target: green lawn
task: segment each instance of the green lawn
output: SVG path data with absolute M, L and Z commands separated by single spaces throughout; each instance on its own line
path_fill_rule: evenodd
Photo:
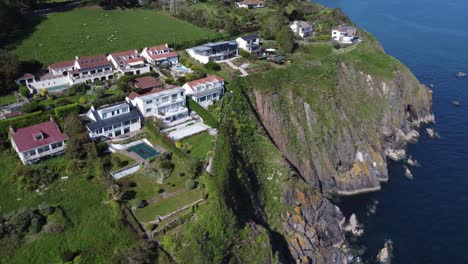
M 12 103 L 16 103 L 17 102 L 16 97 L 12 94 L 8 94 L 10 95 L 4 95 L 0 96 L 0 106 L 7 105 Z
M 120 153 L 112 153 L 111 156 L 119 158 L 121 162 L 120 166 L 116 166 L 115 164 L 112 164 L 112 171 L 114 171 L 134 164 L 137 162 L 135 160 L 127 156 Z
M 203 132 L 203 133 L 198 134 L 182 140 L 182 142 L 190 144 L 192 147 L 190 154 L 192 157 L 202 159 L 204 160 L 206 158 L 208 151 L 210 151 L 212 147 L 213 143 L 213 136 L 210 136 L 207 132 Z
M 71 59 L 75 56 L 81 56 L 133 49 L 140 49 L 146 46 L 157 45 L 166 43 L 170 44 L 217 37 L 216 33 L 197 27 L 155 11 L 138 9 L 128 10 L 114 10 L 108 11 L 85 8 L 80 8 L 71 11 L 49 15 L 42 23 L 38 25 L 35 31 L 17 47 L 16 52 L 22 60 L 34 59 L 36 52 L 39 61 L 47 65 L 57 61 Z
M 4 214 L 21 207 L 37 208 L 40 203 L 45 202 L 52 205 L 61 206 L 71 223 L 64 232 L 55 234 L 46 234 L 42 232 L 32 237 L 26 237 L 27 242 L 18 247 L 12 248 L 0 247 L 1 262 L 10 263 L 61 263 L 61 255 L 65 250 L 80 251 L 82 263 L 115 263 L 115 254 L 128 247 L 135 246 L 136 242 L 132 240 L 129 228 L 125 227 L 120 219 L 115 219 L 116 211 L 108 204 L 104 206 L 103 201 L 108 200 L 105 187 L 99 178 L 89 180 L 83 175 L 76 174 L 68 175 L 64 172 L 67 162 L 64 156 L 57 157 L 44 162 L 57 168 L 62 176 L 69 176 L 68 180 L 62 182 L 58 181 L 48 186 L 43 195 L 39 195 L 35 192 L 21 191 L 14 180 L 15 172 L 19 164 L 19 160 L 14 152 L 9 150 L 0 152 L 0 165 L 2 169 L 0 173 L 0 213 Z
M 156 216 L 162 216 L 168 214 L 202 198 L 203 192 L 203 188 L 198 188 L 189 191 L 185 191 L 176 196 L 165 199 L 149 205 L 143 208 L 135 210 L 136 215 L 140 221 L 147 222 L 154 220 Z

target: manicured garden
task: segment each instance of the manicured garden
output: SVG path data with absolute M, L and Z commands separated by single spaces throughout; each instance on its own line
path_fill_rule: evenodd
M 189 155 L 193 157 L 194 158 L 202 159 L 204 160 L 207 156 L 208 152 L 212 149 L 214 137 L 209 135 L 206 131 L 202 133 L 198 134 L 182 140 L 181 142 L 184 143 L 188 144 L 192 147 L 191 148 Z
M 17 101 L 17 100 L 16 96 L 12 94 L 7 94 L 9 95 L 4 95 L 0 96 L 0 106 L 8 105 L 9 104 L 16 103 Z
M 113 10 L 107 11 L 88 8 L 81 8 L 71 11 L 49 15 L 42 23 L 38 25 L 35 31 L 17 47 L 15 51 L 21 60 L 31 60 L 36 58 L 41 62 L 47 65 L 57 61 L 72 59 L 76 56 L 81 56 L 120 51 L 131 49 L 141 49 L 146 46 L 158 45 L 166 43 L 179 45 L 183 44 L 188 45 L 202 40 L 206 41 L 218 37 L 218 34 L 198 27 L 155 11 L 138 9 L 124 10 Z

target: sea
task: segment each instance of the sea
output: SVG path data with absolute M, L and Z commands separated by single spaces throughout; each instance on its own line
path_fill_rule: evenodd
M 418 79 L 433 90 L 433 110 L 437 122 L 432 126 L 440 135 L 440 139 L 430 139 L 423 128 L 419 142 L 408 145 L 408 153 L 421 165 L 411 169 L 414 176 L 412 180 L 404 176 L 403 162 L 389 162 L 389 182 L 383 185 L 383 189 L 379 192 L 341 199 L 340 207 L 346 216 L 355 213 L 365 229 L 364 235 L 355 242 L 364 252 L 363 257 L 367 263 L 374 263 L 377 255 L 386 240 L 391 239 L 394 248 L 392 263 L 468 263 L 468 76 L 464 78 L 455 77 L 457 72 L 468 72 L 468 0 L 317 0 L 318 3 L 328 7 L 340 8 L 360 27 L 373 34 L 381 43 L 387 53 L 395 57 L 408 66 Z M 453 106 L 453 101 L 461 102 L 459 106 Z

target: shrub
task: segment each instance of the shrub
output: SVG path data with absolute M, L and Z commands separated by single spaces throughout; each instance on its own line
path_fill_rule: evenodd
M 79 102 L 82 106 L 83 105 L 87 103 L 87 98 L 85 97 L 80 97 Z
M 70 100 L 66 98 L 59 98 L 55 103 L 55 107 L 63 106 L 71 104 L 72 104 L 74 103 Z
M 120 167 L 122 162 L 120 158 L 116 156 L 112 156 L 111 158 L 111 162 L 114 167 L 116 168 Z
M 79 251 L 73 252 L 69 250 L 66 250 L 62 253 L 61 258 L 64 263 L 72 262 L 75 258 L 79 256 L 80 252 Z
M 78 103 L 75 103 L 67 105 L 58 107 L 57 106 L 54 110 L 56 117 L 60 120 L 64 119 L 67 116 L 73 113 L 76 114 L 78 114 L 80 108 Z
M 192 111 L 194 111 L 203 119 L 204 123 L 213 128 L 218 128 L 218 123 L 211 113 L 209 112 L 197 103 L 191 98 L 190 97 L 187 101 L 189 110 Z
M 281 29 L 276 35 L 276 40 L 278 45 L 281 50 L 290 53 L 294 48 L 295 43 L 294 40 L 295 37 L 294 34 L 288 26 L 285 26 L 281 28 Z
M 70 86 L 65 92 L 65 94 L 69 96 L 73 96 L 79 94 L 85 94 L 87 89 L 87 85 L 84 83 L 81 83 Z
M 185 181 L 185 186 L 187 190 L 191 190 L 195 188 L 196 188 L 197 183 L 196 181 L 192 179 L 189 179 Z
M 205 64 L 204 65 L 204 66 L 206 69 L 211 70 L 217 71 L 221 70 L 221 66 L 218 63 L 211 61 Z
M 131 202 L 132 209 L 135 209 L 144 207 L 145 205 L 144 201 L 143 201 L 139 199 L 135 199 L 131 201 Z
M 240 55 L 244 58 L 250 61 L 258 60 L 257 59 L 258 57 L 244 50 L 240 50 Z
M 48 90 L 46 88 L 42 88 L 41 91 L 41 96 L 44 96 L 48 94 Z
M 27 97 L 30 93 L 29 89 L 26 86 L 22 85 L 19 88 L 19 92 L 22 96 Z
M 26 113 L 30 113 L 42 110 L 42 107 L 34 101 L 23 105 L 21 108 L 21 112 Z
M 323 35 L 315 36 L 313 39 L 318 41 L 323 40 L 329 40 L 331 39 L 331 35 L 327 34 L 325 34 Z

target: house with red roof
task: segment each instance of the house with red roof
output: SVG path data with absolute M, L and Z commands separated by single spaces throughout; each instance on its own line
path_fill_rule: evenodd
M 137 50 L 128 50 L 130 51 L 117 52 L 109 54 L 107 58 L 113 65 L 116 70 L 122 75 L 127 74 L 133 75 L 134 74 L 136 75 L 150 72 L 150 65 L 146 64 L 144 58 L 140 56 Z
M 23 164 L 28 164 L 35 163 L 45 158 L 62 154 L 64 153 L 66 146 L 66 142 L 69 138 L 67 134 L 60 131 L 60 129 L 52 117 L 49 121 L 22 128 L 10 128 L 11 139 L 12 147 L 17 153 Z
M 140 93 L 134 92 L 130 93 L 126 99 L 129 102 L 138 109 L 142 116 L 147 117 L 154 116 L 162 120 L 165 125 L 167 125 L 172 122 L 178 120 L 188 117 L 188 110 L 186 106 L 185 89 L 181 87 L 173 86 L 165 84 L 161 84 L 157 79 L 148 76 L 148 77 L 137 78 L 135 81 L 136 86 L 143 89 Z
M 94 82 L 99 80 L 103 81 L 106 80 L 110 80 L 114 78 L 113 64 L 111 63 L 103 53 L 99 55 L 81 57 L 76 56 L 74 64 L 75 70 L 68 72 L 69 78 L 71 82 L 71 85 L 78 83 L 89 82 Z
M 167 43 L 163 45 L 154 46 L 150 47 L 146 47 L 142 50 L 141 55 L 149 63 L 156 66 L 166 63 L 170 64 L 170 66 L 177 64 L 178 64 L 178 53 L 176 52 L 171 51 Z
M 212 75 L 201 79 L 191 81 L 186 83 L 183 87 L 187 95 L 193 97 L 191 98 L 205 108 L 211 105 L 220 99 L 224 93 L 224 79 L 216 75 Z

